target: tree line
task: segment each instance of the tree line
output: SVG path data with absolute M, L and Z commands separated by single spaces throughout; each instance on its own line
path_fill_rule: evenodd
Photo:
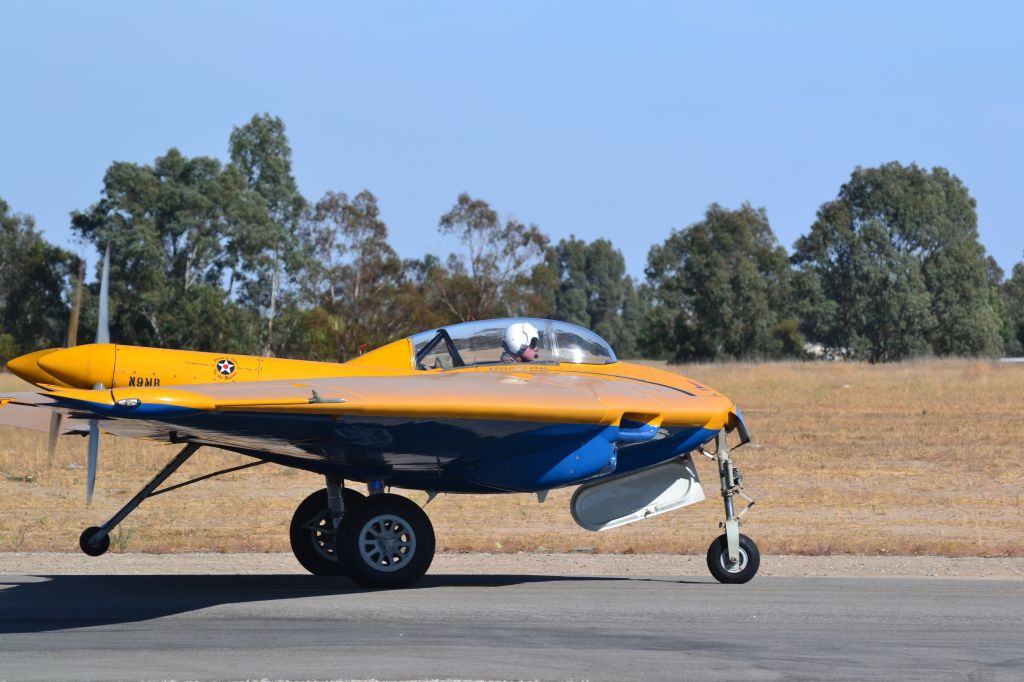
M 1015 266 L 1009 279 L 979 243 L 975 202 L 962 182 L 947 170 L 894 163 L 855 170 L 789 253 L 779 244 L 763 208 L 709 206 L 702 219 L 671 234 L 650 249 L 643 282 L 628 276 L 622 254 L 609 240 L 551 239 L 536 225 L 503 218 L 485 200 L 462 193 L 437 223 L 438 233 L 455 236 L 461 248 L 446 257 L 401 258 L 392 246 L 374 194 L 331 191 L 314 202 L 302 197 L 292 172 L 291 151 L 282 120 L 264 113 L 231 131 L 228 161 L 183 155 L 174 147 L 148 165 L 114 161 L 106 172 L 99 201 L 71 215 L 73 232 L 99 250 L 111 244 L 111 333 L 118 343 L 342 361 L 396 338 L 453 322 L 503 316 L 553 317 L 590 327 L 607 339 L 621 356 L 679 361 L 824 356 L 881 362 L 921 355 L 993 356 L 1024 351 L 1024 262 Z M 16 213 L 0 198 L 0 358 L 65 344 L 79 258 L 45 241 L 29 215 Z M 84 286 L 80 337 L 93 338 L 98 284 Z

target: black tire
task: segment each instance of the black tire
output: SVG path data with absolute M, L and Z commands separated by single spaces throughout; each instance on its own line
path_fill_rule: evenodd
M 430 520 L 420 507 L 409 499 L 394 494 L 380 494 L 371 496 L 351 514 L 346 514 L 339 529 L 338 546 L 343 555 L 348 558 L 349 577 L 359 586 L 375 588 L 399 588 L 411 585 L 424 575 L 431 564 L 435 551 L 435 536 Z M 382 541 L 390 543 L 390 547 L 383 545 Z
M 739 535 L 740 563 L 734 567 L 729 563 L 727 537 L 723 534 L 712 543 L 707 552 L 707 564 L 711 573 L 719 582 L 729 584 L 740 584 L 745 583 L 752 579 L 758 571 L 760 560 L 759 550 L 753 540 L 743 534 Z
M 297 508 L 292 518 L 289 531 L 291 548 L 295 557 L 306 570 L 315 575 L 326 576 L 338 576 L 347 574 L 345 562 L 340 561 L 335 551 L 335 531 L 328 516 L 328 494 L 326 489 L 320 489 L 310 494 Z M 359 506 L 366 497 L 353 489 L 343 488 L 343 497 L 346 516 Z
M 85 554 L 95 557 L 100 556 L 107 552 L 110 546 L 110 540 L 109 535 L 105 535 L 101 541 L 97 544 L 90 544 L 90 538 L 99 531 L 100 527 L 89 527 L 82 532 L 79 539 L 79 544 L 80 548 Z

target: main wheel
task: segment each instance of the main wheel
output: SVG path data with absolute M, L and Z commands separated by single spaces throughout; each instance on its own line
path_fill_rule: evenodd
M 348 576 L 360 586 L 379 588 L 395 588 L 409 586 L 425 574 L 431 563 L 435 552 L 435 537 L 431 522 L 421 508 L 409 499 L 394 494 L 377 494 L 369 497 L 351 514 L 346 514 L 339 529 L 337 547 L 348 563 Z
M 311 493 L 297 508 L 290 523 L 290 543 L 294 556 L 304 568 L 314 575 L 328 576 L 347 575 L 345 562 L 341 561 L 335 551 L 335 530 L 331 522 L 328 505 L 328 494 L 326 489 L 321 489 Z M 346 517 L 365 500 L 365 496 L 354 490 L 344 487 L 343 496 Z
M 735 563 L 730 561 L 728 550 L 727 536 L 723 534 L 712 543 L 707 552 L 707 564 L 710 571 L 717 580 L 722 583 L 736 584 L 745 583 L 752 579 L 758 570 L 760 559 L 759 551 L 754 541 L 744 535 L 739 535 L 739 561 Z
M 91 544 L 90 539 L 101 529 L 98 527 L 89 527 L 82 532 L 79 539 L 80 548 L 85 554 L 95 557 L 106 553 L 110 546 L 110 540 L 109 535 L 105 535 L 101 541 L 96 544 Z

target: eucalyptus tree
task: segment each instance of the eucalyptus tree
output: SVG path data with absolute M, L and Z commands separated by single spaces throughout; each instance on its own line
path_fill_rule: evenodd
M 119 342 L 166 347 L 254 351 L 253 337 L 240 308 L 229 298 L 222 285 L 231 262 L 225 248 L 237 215 L 248 191 L 239 174 L 225 170 L 218 160 L 206 157 L 187 158 L 173 148 L 149 165 L 120 162 L 112 163 L 104 177 L 100 200 L 83 212 L 72 212 L 72 228 L 100 251 L 111 244 L 111 332 Z M 87 327 L 92 316 L 90 305 L 83 308 L 83 321 Z
M 300 219 L 306 203 L 292 174 L 291 151 L 283 122 L 279 117 L 264 114 L 253 116 L 249 123 L 233 129 L 230 138 L 230 166 L 240 172 L 249 190 L 254 194 L 264 211 L 252 211 L 252 220 L 238 220 L 226 246 L 235 266 L 233 273 L 240 287 L 240 300 L 254 313 L 264 315 L 266 325 L 262 335 L 263 354 L 272 355 L 275 351 L 274 322 L 282 302 L 282 295 L 291 294 L 292 279 L 303 269 L 302 250 L 299 237 Z M 286 304 L 295 305 L 294 298 L 288 297 Z
M 653 306 L 642 334 L 644 350 L 676 360 L 781 356 L 790 347 L 803 345 L 786 339 L 791 313 L 791 273 L 786 253 L 777 241 L 764 210 L 744 204 L 737 210 L 730 210 L 713 203 L 707 210 L 704 219 L 681 230 L 674 230 L 665 242 L 650 249 L 646 271 Z
M 370 191 L 364 190 L 351 198 L 343 192 L 329 192 L 307 211 L 303 220 L 302 241 L 308 250 L 304 278 L 305 300 L 315 306 L 311 324 L 305 327 L 307 335 L 314 328 L 321 348 L 317 355 L 329 355 L 319 359 L 346 359 L 355 355 L 362 346 L 373 348 L 414 330 L 408 329 L 409 314 L 405 307 L 411 286 L 405 281 L 405 266 L 388 242 L 388 229 L 382 218 L 376 197 Z M 323 342 L 330 337 L 335 346 L 330 350 Z
M 34 219 L 29 215 L 13 213 L 8 203 L 0 197 L 0 364 L 20 353 L 62 345 L 69 315 L 68 296 L 71 278 L 77 265 L 77 257 L 65 250 L 49 244 L 36 228 Z
M 446 276 L 435 281 L 440 304 L 458 320 L 480 319 L 509 314 L 526 314 L 530 300 L 530 283 L 533 269 L 541 260 L 549 240 L 535 224 L 528 225 L 513 219 L 502 222 L 487 202 L 462 192 L 451 209 L 440 218 L 438 229 L 441 234 L 457 236 L 464 252 L 449 255 Z M 434 276 L 439 274 L 435 263 Z
M 557 283 L 554 293 L 554 316 L 558 319 L 578 324 L 592 329 L 608 340 L 620 355 L 628 358 L 636 352 L 636 316 L 639 311 L 639 303 L 632 279 L 626 275 L 624 258 L 609 240 L 599 239 L 589 243 L 574 237 L 562 240 L 549 250 L 548 260 L 557 273 Z
M 1013 266 L 1010 277 L 1000 285 L 1000 292 L 1004 315 L 1004 340 L 1006 353 L 1015 356 L 1024 355 L 1024 262 L 1019 262 Z
M 892 162 L 873 169 L 856 169 L 835 200 L 822 205 L 808 235 L 798 239 L 793 259 L 802 296 L 802 311 L 806 334 L 843 355 L 878 361 L 893 360 L 924 353 L 967 355 L 990 355 L 998 353 L 1002 344 L 999 304 L 990 262 L 978 240 L 976 204 L 961 181 L 943 168 L 926 169 Z

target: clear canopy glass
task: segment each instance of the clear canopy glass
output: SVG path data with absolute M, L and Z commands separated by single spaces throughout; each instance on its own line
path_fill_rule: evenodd
M 514 324 L 527 322 L 538 330 L 537 358 L 532 362 L 543 364 L 571 363 L 576 364 L 605 364 L 616 362 L 617 358 L 608 343 L 592 331 L 572 323 L 535 318 L 503 318 L 460 323 L 423 332 L 411 337 L 417 369 L 449 369 L 466 366 L 503 364 L 502 356 L 505 351 L 503 340 L 506 329 Z

